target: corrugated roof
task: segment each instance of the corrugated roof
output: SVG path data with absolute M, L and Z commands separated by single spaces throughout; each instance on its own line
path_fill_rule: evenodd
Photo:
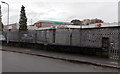
M 40 20 L 35 23 L 38 23 L 43 22 L 50 23 L 63 24 L 72 24 L 70 22 L 66 22 L 54 21 L 44 20 Z

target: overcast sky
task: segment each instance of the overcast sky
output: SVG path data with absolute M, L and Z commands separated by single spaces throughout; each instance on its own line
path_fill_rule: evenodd
M 31 19 L 32 19 L 32 23 L 34 23 L 40 20 L 47 20 L 60 21 L 69 22 L 73 19 L 81 19 L 79 20 L 86 19 L 99 18 L 105 21 L 106 22 L 117 22 L 118 20 L 118 1 L 120 0 L 1 0 L 9 3 L 10 7 L 10 23 L 17 23 L 19 22 L 21 6 L 23 5 L 25 6 L 26 14 L 26 15 L 28 19 L 28 25 L 32 24 L 31 23 Z M 7 5 L 0 3 L 0 4 L 2 8 L 2 20 L 4 24 L 7 24 Z

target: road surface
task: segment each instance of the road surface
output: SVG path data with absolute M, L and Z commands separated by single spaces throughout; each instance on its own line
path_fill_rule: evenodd
M 98 66 L 91 65 L 79 63 L 75 63 L 61 60 L 48 58 L 46 57 L 35 56 L 26 54 L 11 52 L 6 51 L 2 51 L 2 68 L 3 72 L 118 72 L 118 70 L 113 68 L 102 67 Z

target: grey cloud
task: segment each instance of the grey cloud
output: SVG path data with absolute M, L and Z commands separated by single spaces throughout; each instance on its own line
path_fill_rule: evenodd
M 15 18 L 18 19 L 19 19 L 20 12 L 21 6 L 22 5 L 26 6 L 25 7 L 28 20 L 28 23 L 30 23 L 30 19 L 33 19 L 33 22 L 35 22 L 41 19 L 55 20 L 70 21 L 75 18 L 83 19 L 88 18 L 101 18 L 106 21 L 112 22 L 117 20 L 117 8 L 116 6 L 117 2 L 81 2 L 78 0 L 60 0 L 62 1 L 54 0 L 48 0 L 50 1 L 46 0 L 45 1 L 41 0 L 15 0 L 9 1 L 11 0 L 6 0 L 10 5 L 10 9 L 11 23 L 16 22 Z M 7 14 L 7 7 L 5 7 L 7 6 L 3 7 L 2 12 L 4 16 L 3 17 L 4 20 L 2 21 L 6 22 L 6 19 L 5 21 Z M 17 17 L 12 17 L 15 15 Z
M 53 9 L 50 9 L 46 12 L 55 12 L 57 10 Z

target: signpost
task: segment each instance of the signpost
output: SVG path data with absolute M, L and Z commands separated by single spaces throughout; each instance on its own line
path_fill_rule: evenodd
M 9 32 L 11 31 L 12 27 L 13 26 L 8 26 L 7 38 L 7 43 L 9 43 Z

